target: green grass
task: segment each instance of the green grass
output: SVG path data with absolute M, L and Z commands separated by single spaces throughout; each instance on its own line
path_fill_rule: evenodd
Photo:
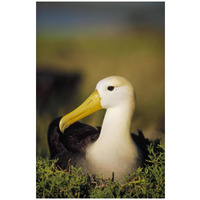
M 37 198 L 103 198 L 165 198 L 165 149 L 163 145 L 154 143 L 151 143 L 148 148 L 149 154 L 149 158 L 146 162 L 145 166 L 138 168 L 136 172 L 125 177 L 125 183 L 120 185 L 117 181 L 113 180 L 114 176 L 109 179 L 102 179 L 100 176 L 96 175 L 83 174 L 81 168 L 78 169 L 72 166 L 70 171 L 62 170 L 55 166 L 55 161 L 38 157 L 37 160 L 36 171 L 37 175 L 36 186 L 36 194 Z

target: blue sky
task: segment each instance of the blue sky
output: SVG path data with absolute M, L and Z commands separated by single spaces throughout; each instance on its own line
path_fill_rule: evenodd
M 80 32 L 89 31 L 101 31 L 112 30 L 118 31 L 124 29 L 143 27 L 150 28 L 155 28 L 162 29 L 164 25 L 164 3 L 160 2 L 154 3 L 156 2 L 142 2 L 138 3 L 134 2 L 122 3 L 65 3 L 67 2 L 59 3 L 54 3 L 38 2 L 37 5 L 37 33 L 49 33 L 54 34 L 63 32 L 68 34 L 73 33 L 79 34 Z

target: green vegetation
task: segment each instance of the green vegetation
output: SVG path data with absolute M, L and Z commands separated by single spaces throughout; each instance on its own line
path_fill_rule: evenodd
M 103 179 L 96 175 L 83 174 L 81 168 L 77 169 L 74 167 L 72 165 L 70 171 L 58 169 L 55 164 L 56 161 L 48 160 L 50 159 L 37 158 L 37 177 L 36 186 L 37 198 L 53 198 L 51 197 L 60 198 L 165 198 L 165 149 L 163 145 L 154 143 L 155 144 L 151 143 L 148 148 L 149 154 L 149 158 L 143 168 L 140 167 L 136 172 L 125 177 L 125 184 L 120 184 L 116 181 L 113 180 L 114 175 L 109 179 Z

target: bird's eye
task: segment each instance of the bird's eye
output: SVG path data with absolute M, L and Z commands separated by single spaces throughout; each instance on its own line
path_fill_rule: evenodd
M 114 86 L 109 86 L 106 88 L 110 91 L 114 90 Z

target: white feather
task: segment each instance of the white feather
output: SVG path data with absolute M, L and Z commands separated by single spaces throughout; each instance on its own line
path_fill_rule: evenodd
M 130 82 L 125 79 L 121 77 L 116 76 L 112 76 L 104 79 L 100 81 L 97 85 L 96 89 L 97 89 L 101 98 L 101 106 L 107 110 L 104 118 L 100 135 L 97 141 L 87 148 L 86 155 L 87 164 L 89 169 L 94 173 L 102 174 L 106 178 L 110 178 L 113 171 L 115 174 L 115 178 L 119 180 L 123 180 L 125 174 L 131 173 L 136 170 L 140 163 L 140 158 L 141 156 L 138 148 L 134 142 L 131 137 L 130 130 L 131 123 L 132 117 L 135 107 L 135 96 L 134 89 Z M 109 92 L 108 86 L 114 86 L 114 90 Z

